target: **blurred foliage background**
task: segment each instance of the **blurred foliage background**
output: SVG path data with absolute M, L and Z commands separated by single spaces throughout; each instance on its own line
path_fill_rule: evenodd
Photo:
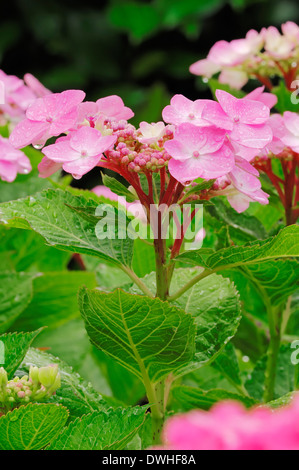
M 81 88 L 87 92 L 87 99 L 93 100 L 108 94 L 119 94 L 135 112 L 134 125 L 143 120 L 152 121 L 161 120 L 161 111 L 174 93 L 182 93 L 191 99 L 210 96 L 210 92 L 201 79 L 190 74 L 188 68 L 195 61 L 205 56 L 215 41 L 222 39 L 230 40 L 244 36 L 249 29 L 254 28 L 260 30 L 263 26 L 276 25 L 288 20 L 299 22 L 299 9 L 298 0 L 204 0 L 102 0 L 94 1 L 60 0 L 10 0 L 1 11 L 0 46 L 0 66 L 6 73 L 22 76 L 27 72 L 33 73 L 49 88 L 55 92 L 68 88 Z

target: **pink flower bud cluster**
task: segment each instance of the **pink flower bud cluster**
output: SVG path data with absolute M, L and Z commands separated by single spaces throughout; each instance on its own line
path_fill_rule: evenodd
M 29 374 L 20 378 L 16 376 L 13 380 L 8 380 L 6 371 L 1 366 L 0 371 L 0 411 L 7 411 L 30 402 L 41 402 L 51 397 L 61 385 L 60 373 L 59 373 L 57 364 L 39 368 L 31 366 Z
M 290 405 L 272 411 L 269 407 L 260 407 L 247 410 L 238 402 L 223 402 L 216 405 L 209 411 L 195 410 L 188 413 L 170 418 L 166 424 L 164 431 L 164 449 L 173 450 L 299 450 L 299 399 L 296 395 Z
M 276 27 L 271 26 L 263 29 L 259 32 L 252 30 L 248 32 L 245 38 L 231 41 L 232 42 L 222 41 L 216 42 L 209 52 L 207 58 L 199 61 L 191 65 L 190 70 L 191 73 L 205 77 L 207 79 L 220 72 L 219 79 L 219 83 L 228 84 L 233 88 L 240 89 L 245 85 L 250 78 L 257 78 L 264 83 L 269 82 L 268 76 L 281 76 L 285 78 L 290 82 L 296 78 L 299 62 L 299 25 L 289 21 L 281 26 L 282 35 Z

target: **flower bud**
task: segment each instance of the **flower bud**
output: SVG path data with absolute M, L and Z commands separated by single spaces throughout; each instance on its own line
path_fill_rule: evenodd
M 40 383 L 47 389 L 52 388 L 56 381 L 57 376 L 59 376 L 59 381 L 60 379 L 60 375 L 58 371 L 58 365 L 50 365 L 45 367 L 41 367 L 38 371 L 38 375 Z

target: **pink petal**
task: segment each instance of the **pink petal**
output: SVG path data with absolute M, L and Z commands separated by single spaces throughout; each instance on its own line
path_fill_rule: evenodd
M 84 157 L 80 158 L 76 160 L 70 162 L 70 161 L 63 164 L 63 168 L 66 172 L 70 173 L 76 178 L 80 177 L 87 173 L 94 168 L 98 164 L 101 159 L 102 155 L 96 155 L 98 156 Z
M 9 138 L 10 143 L 16 148 L 23 148 L 30 144 L 34 141 L 40 140 L 47 132 L 48 127 L 49 127 L 48 123 L 32 121 L 25 119 L 19 123 L 13 130 Z
M 123 100 L 119 96 L 115 95 L 111 95 L 100 99 L 96 101 L 98 108 L 98 112 L 111 119 L 112 118 L 119 120 L 127 120 L 133 117 L 134 115 L 133 111 L 129 108 L 124 106 Z
M 62 167 L 61 163 L 57 163 L 49 159 L 45 156 L 38 165 L 39 175 L 41 178 L 45 178 L 49 177 L 53 174 L 55 173 L 62 168 Z
M 260 149 L 264 148 L 266 145 L 272 141 L 273 135 L 272 131 L 270 127 L 266 125 L 258 126 L 249 126 L 241 123 L 236 125 L 230 135 L 231 140 L 236 142 L 246 147 Z
M 49 159 L 55 162 L 59 162 L 61 163 L 76 160 L 81 156 L 81 153 L 71 148 L 69 140 L 65 141 L 57 142 L 42 149 L 42 153 Z
M 268 107 L 263 104 L 253 100 L 238 99 L 226 92 L 222 90 L 216 90 L 216 96 L 224 112 L 234 120 L 239 121 L 244 124 L 258 125 L 263 124 L 268 120 L 270 115 L 270 111 Z
M 233 123 L 227 114 L 224 112 L 219 103 L 212 101 L 211 101 L 205 105 L 202 114 L 202 118 L 222 129 L 224 129 L 230 131 L 233 129 Z
M 96 129 L 84 126 L 79 129 L 71 134 L 70 143 L 71 147 L 79 153 L 86 152 L 89 156 L 93 156 L 98 155 L 109 149 L 116 141 L 117 137 L 112 135 L 108 136 L 102 136 L 101 132 Z
M 203 76 L 210 78 L 215 74 L 220 71 L 220 66 L 212 61 L 207 59 L 203 59 L 198 61 L 191 65 L 189 69 L 191 73 L 196 75 Z
M 5 161 L 0 159 L 0 177 L 3 181 L 12 182 L 16 179 L 17 173 L 17 166 L 13 162 Z

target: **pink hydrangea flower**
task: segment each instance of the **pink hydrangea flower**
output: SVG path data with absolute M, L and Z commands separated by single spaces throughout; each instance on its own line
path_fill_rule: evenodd
M 246 160 L 239 157 L 235 157 L 235 164 L 232 170 L 222 178 L 217 179 L 213 186 L 213 190 L 215 190 L 215 196 L 219 196 L 221 195 L 226 196 L 229 203 L 238 213 L 244 212 L 249 206 L 250 202 L 258 202 L 263 205 L 268 204 L 269 195 L 264 192 L 261 188 L 261 183 L 259 179 L 259 172 L 251 165 Z
M 29 73 L 28 73 L 24 75 L 24 81 L 29 88 L 34 92 L 36 98 L 37 97 L 42 97 L 52 93 L 52 92 L 42 85 L 42 84 L 36 77 Z
M 258 101 L 262 103 L 270 109 L 276 105 L 278 101 L 278 100 L 277 96 L 272 93 L 270 93 L 264 92 L 265 87 L 263 86 L 257 88 L 250 93 L 246 95 L 243 99 Z
M 0 108 L 3 112 L 9 116 L 14 118 L 19 117 L 23 117 L 25 111 L 29 105 L 33 103 L 36 98 L 36 96 L 32 90 L 26 86 L 22 80 L 15 76 L 6 74 L 0 69 L 0 80 L 3 84 L 4 88 L 4 104 L 1 104 Z
M 239 402 L 223 402 L 216 405 L 209 411 L 194 410 L 188 413 L 170 418 L 166 424 L 164 431 L 164 448 L 171 450 L 299 450 L 299 400 L 297 396 L 291 405 L 275 410 L 265 407 L 254 408 L 247 411 Z
M 239 99 L 222 90 L 216 90 L 216 96 L 219 103 L 211 102 L 206 105 L 203 110 L 202 117 L 218 127 L 225 129 L 229 131 L 229 138 L 232 142 L 237 144 L 240 148 L 245 147 L 255 149 L 262 149 L 272 140 L 273 136 L 271 128 L 267 124 L 270 114 L 269 107 L 258 101 L 249 99 Z
M 51 160 L 44 156 L 38 166 L 39 173 L 39 177 L 43 178 L 47 178 L 51 176 L 58 171 L 62 169 L 62 163 L 58 163 Z
M 285 134 L 281 137 L 282 142 L 288 147 L 290 147 L 294 152 L 299 153 L 299 117 L 297 113 L 290 112 L 286 111 L 283 116 L 283 120 L 286 130 Z
M 280 59 L 287 59 L 291 53 L 294 48 L 294 44 L 292 40 L 285 36 L 280 34 L 280 33 L 276 27 L 271 26 L 268 28 L 263 28 L 261 34 L 265 42 L 265 49 L 273 58 Z
M 285 22 L 287 23 L 282 24 L 281 28 L 284 35 L 288 40 L 293 41 L 294 45 L 295 45 L 298 43 L 299 39 L 299 26 L 293 22 L 291 21 Z
M 44 148 L 43 152 L 46 157 L 53 162 L 62 164 L 62 168 L 67 172 L 72 174 L 74 178 L 79 178 L 95 167 L 99 162 L 102 156 L 102 153 L 109 149 L 116 142 L 116 136 L 104 136 L 96 129 L 88 127 L 83 127 L 78 130 L 70 133 L 67 137 L 63 137 L 57 140 L 55 144 L 50 145 Z
M 229 69 L 224 69 L 219 76 L 218 81 L 219 79 L 219 83 L 226 84 L 230 86 L 232 88 L 239 90 L 245 86 L 248 81 L 248 77 L 247 73 L 241 70 Z
M 189 99 L 182 95 L 178 94 L 173 97 L 170 102 L 171 104 L 167 106 L 163 109 L 162 116 L 165 122 L 172 124 L 177 125 L 188 122 L 198 126 L 209 126 L 212 124 L 201 118 L 202 114 L 205 104 L 211 103 L 211 100 L 199 100 L 193 101 Z
M 199 177 L 206 179 L 211 179 L 219 177 L 229 172 L 234 167 L 234 159 L 232 151 L 225 143 L 225 131 L 213 127 L 205 128 L 201 128 L 188 123 L 180 125 L 175 133 L 174 139 L 170 140 L 165 143 L 165 148 L 172 158 L 169 162 L 169 170 L 172 176 L 183 184 Z
M 57 136 L 70 130 L 77 120 L 77 107 L 83 100 L 85 96 L 85 92 L 78 90 L 68 90 L 61 93 L 50 94 L 36 100 L 26 111 L 26 118 L 17 125 L 10 136 L 10 141 L 15 148 L 22 148 L 30 144 L 43 146 L 50 136 Z
M 15 149 L 10 143 L 9 140 L 0 136 L 0 178 L 4 181 L 11 182 L 15 180 L 18 173 L 23 174 L 28 174 L 31 170 L 31 165 L 29 160 L 25 154 L 19 150 Z

